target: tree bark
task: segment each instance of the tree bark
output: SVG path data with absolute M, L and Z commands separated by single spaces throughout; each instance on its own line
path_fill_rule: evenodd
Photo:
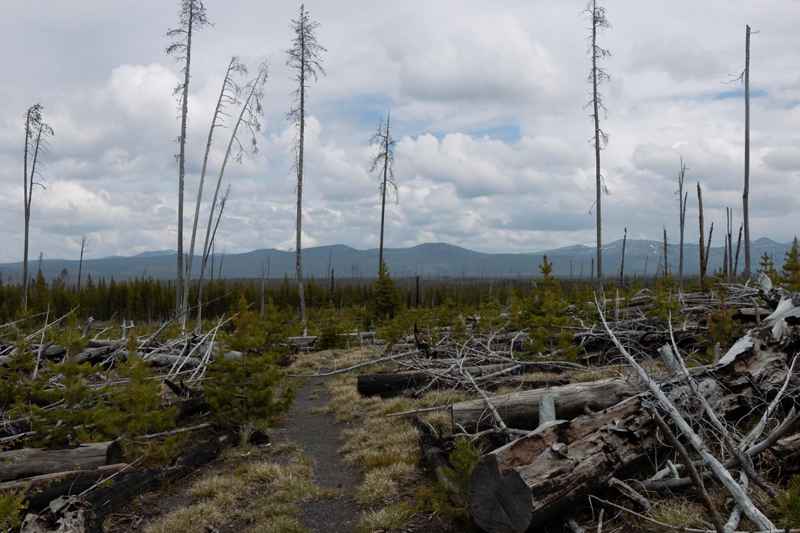
M 604 486 L 608 480 L 651 456 L 655 448 L 664 446 L 664 442 L 656 438 L 656 425 L 648 409 L 653 400 L 649 393 L 642 393 L 624 400 L 600 412 L 580 416 L 570 421 L 547 426 L 497 449 L 481 458 L 472 475 L 470 494 L 470 511 L 477 524 L 489 533 L 524 532 L 530 527 L 540 525 L 568 510 L 587 495 Z M 749 353 L 740 355 L 735 361 L 724 367 L 708 369 L 705 373 L 722 382 L 724 394 L 713 403 L 720 416 L 735 417 L 750 411 L 755 391 L 777 390 L 786 374 L 786 356 L 763 349 L 759 354 Z

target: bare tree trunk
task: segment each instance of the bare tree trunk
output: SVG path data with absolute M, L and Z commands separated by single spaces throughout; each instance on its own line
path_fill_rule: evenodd
M 190 2 L 187 23 L 187 37 L 185 53 L 185 59 L 184 80 L 182 90 L 181 113 L 181 130 L 179 142 L 179 150 L 178 161 L 179 165 L 178 198 L 177 256 L 176 303 L 177 312 L 181 311 L 183 300 L 184 258 L 183 243 L 183 217 L 185 170 L 185 152 L 188 115 L 188 104 L 191 58 L 192 35 L 194 19 L 194 4 Z
M 381 216 L 380 233 L 379 256 L 378 275 L 380 278 L 384 271 L 384 261 L 383 257 L 384 243 L 385 210 L 389 163 L 390 121 L 390 114 L 387 114 L 386 128 L 384 140 L 383 175 L 381 194 Z
M 732 271 L 733 275 L 733 278 L 736 278 L 737 273 L 739 260 L 740 250 L 742 242 L 742 237 L 743 227 L 744 226 L 740 225 L 738 236 L 734 262 Z
M 23 261 L 22 284 L 22 311 L 27 313 L 29 276 L 28 271 L 29 237 L 30 208 L 28 186 L 29 177 L 28 174 L 28 166 L 31 114 L 31 107 L 27 112 L 26 118 L 24 152 L 24 173 L 23 177 L 24 191 L 24 244 Z
M 192 275 L 192 269 L 201 204 L 210 151 L 213 143 L 213 136 L 215 128 L 220 125 L 219 118 L 231 74 L 237 62 L 235 56 L 229 62 L 212 119 L 207 138 L 207 142 L 204 155 L 198 187 L 189 251 L 186 268 L 186 275 L 182 305 L 184 312 L 181 320 L 183 329 L 185 329 L 188 316 L 189 298 L 189 291 Z
M 744 275 L 748 278 L 751 274 L 751 262 L 749 212 L 750 145 L 750 97 L 749 76 L 750 54 L 750 41 L 751 29 L 749 25 L 746 26 L 746 51 L 744 76 L 745 94 L 745 133 L 744 176 L 743 205 L 743 218 L 745 253 Z
M 597 57 L 597 39 L 596 0 L 593 0 L 592 5 L 593 12 L 592 17 L 592 77 L 594 133 L 595 168 L 596 188 L 596 244 L 597 280 L 602 279 L 602 185 L 600 152 L 601 148 L 599 117 Z
M 86 238 L 82 237 L 80 257 L 79 264 L 79 268 L 77 282 L 77 292 L 80 293 L 81 289 L 82 271 L 82 267 L 84 256 Z
M 620 264 L 619 283 L 622 287 L 624 283 L 624 275 L 625 259 L 627 236 L 627 226 L 624 229 L 624 234 L 622 248 L 621 259 Z
M 704 242 L 705 238 L 704 233 L 704 218 L 702 198 L 702 190 L 698 181 L 697 184 L 697 189 L 699 218 L 699 271 L 700 287 L 703 291 L 705 287 L 705 273 L 706 263 L 705 246 Z
M 663 260 L 664 276 L 665 278 L 669 276 L 668 257 L 668 252 L 667 233 L 666 228 L 663 228 Z
M 685 219 L 688 196 L 688 192 L 684 193 L 684 188 L 686 169 L 686 165 L 681 157 L 679 176 L 678 174 L 679 215 L 679 257 L 678 272 L 679 286 L 683 288 L 684 247 L 685 225 Z
M 301 64 L 299 75 L 299 95 L 300 99 L 299 114 L 299 135 L 297 161 L 297 196 L 296 219 L 296 275 L 298 290 L 301 322 L 303 327 L 303 335 L 307 334 L 306 308 L 302 264 L 302 205 L 303 183 L 304 149 L 305 117 L 305 78 L 306 74 L 305 57 L 304 52 L 300 57 Z M 301 33 L 301 47 L 304 48 L 304 33 Z
M 709 233 L 708 241 L 706 245 L 705 258 L 705 262 L 704 269 L 707 275 L 710 255 L 711 246 L 713 235 L 714 223 L 712 222 L 710 226 Z

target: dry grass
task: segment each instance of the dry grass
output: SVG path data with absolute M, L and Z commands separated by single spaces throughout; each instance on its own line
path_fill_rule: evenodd
M 282 446 L 279 450 L 263 451 L 256 449 L 243 450 L 239 449 L 229 450 L 224 457 L 224 468 L 197 479 L 186 491 L 192 502 L 185 507 L 171 512 L 151 523 L 143 530 L 147 533 L 178 533 L 215 530 L 226 524 L 234 523 L 241 524 L 242 531 L 281 533 L 302 533 L 306 531 L 297 518 L 302 503 L 329 495 L 313 483 L 311 467 L 305 457 L 290 446 Z
M 414 514 L 413 509 L 407 504 L 403 502 L 399 502 L 382 508 L 364 513 L 361 518 L 357 527 L 357 533 L 372 533 L 378 531 L 385 531 L 403 528 L 410 520 Z

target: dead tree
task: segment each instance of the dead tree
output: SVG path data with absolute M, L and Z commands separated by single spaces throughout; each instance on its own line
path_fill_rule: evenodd
M 226 110 L 228 106 L 237 105 L 241 87 L 236 81 L 236 76 L 248 73 L 246 66 L 239 61 L 237 57 L 232 57 L 227 67 L 209 130 L 207 140 L 198 187 L 194 215 L 189 251 L 186 262 L 185 281 L 183 291 L 183 308 L 182 321 L 184 329 L 187 318 L 187 313 L 193 261 L 195 250 L 196 239 L 205 179 L 207 171 L 209 157 L 213 144 L 214 133 L 217 128 L 224 127 L 224 117 L 228 116 Z
M 625 259 L 627 236 L 627 227 L 624 228 L 624 233 L 622 247 L 620 264 L 619 281 L 620 286 L 623 286 L 624 282 L 624 275 Z
M 697 182 L 698 209 L 699 231 L 699 272 L 700 286 L 701 290 L 704 290 L 707 259 L 706 258 L 704 242 L 704 218 L 702 198 L 702 190 L 699 182 Z
M 295 93 L 295 103 L 288 115 L 297 129 L 298 135 L 295 148 L 297 181 L 296 236 L 296 273 L 300 305 L 300 314 L 304 332 L 307 328 L 302 262 L 302 203 L 304 160 L 306 93 L 310 81 L 316 81 L 320 75 L 326 75 L 322 63 L 322 53 L 327 50 L 318 43 L 316 35 L 319 23 L 313 20 L 302 3 L 298 18 L 292 21 L 291 26 L 294 35 L 291 48 L 287 52 L 288 56 L 287 64 L 295 73 L 294 81 L 298 84 Z
M 743 217 L 745 258 L 744 273 L 746 277 L 750 277 L 751 271 L 750 236 L 749 217 L 749 198 L 750 144 L 750 92 L 749 87 L 750 41 L 751 29 L 749 25 L 746 26 L 745 66 L 743 74 L 745 95 L 745 136 L 744 159 L 744 177 L 743 202 Z
M 382 167 L 381 198 L 381 211 L 380 234 L 379 249 L 378 272 L 379 277 L 384 273 L 384 261 L 383 257 L 384 243 L 385 212 L 387 191 L 387 187 L 392 187 L 396 196 L 398 191 L 394 178 L 393 166 L 394 160 L 394 147 L 396 142 L 391 135 L 390 124 L 390 113 L 387 113 L 385 124 L 379 124 L 377 131 L 371 140 L 372 144 L 378 147 L 378 152 L 372 162 L 370 172 L 374 172 L 377 168 Z
M 667 232 L 665 226 L 663 229 L 663 267 L 664 271 L 663 273 L 665 278 L 669 276 L 668 255 L 668 249 Z
M 220 168 L 214 193 L 209 211 L 209 216 L 204 239 L 198 283 L 198 294 L 197 327 L 200 328 L 202 323 L 202 298 L 203 282 L 217 229 L 222 215 L 222 208 L 224 204 L 220 202 L 220 210 L 215 223 L 214 218 L 225 171 L 232 155 L 236 161 L 241 161 L 246 151 L 257 152 L 257 141 L 261 126 L 262 105 L 264 86 L 268 76 L 268 66 L 264 61 L 259 68 L 257 75 L 245 85 L 242 91 L 246 94 L 231 132 Z M 247 131 L 249 139 L 246 144 L 242 142 L 241 133 L 243 126 Z M 222 201 L 228 198 L 227 191 Z M 223 265 L 220 261 L 220 270 Z
M 686 172 L 687 168 L 681 156 L 680 167 L 677 179 L 678 185 L 679 207 L 679 256 L 678 273 L 679 285 L 682 289 L 683 283 L 684 249 L 685 221 L 687 201 L 688 201 L 688 192 L 684 192 L 684 185 Z
M 86 237 L 84 236 L 81 241 L 81 247 L 79 265 L 77 283 L 77 292 L 80 293 L 81 288 L 82 272 L 82 268 L 86 241 Z
M 739 262 L 740 250 L 742 242 L 742 238 L 743 226 L 744 225 L 740 224 L 738 235 L 735 255 L 732 272 L 733 272 L 733 277 L 736 278 L 738 267 Z
M 599 64 L 602 60 L 610 55 L 610 51 L 596 44 L 599 31 L 610 26 L 606 16 L 605 8 L 597 5 L 597 0 L 592 0 L 585 12 L 591 17 L 591 44 L 590 48 L 591 68 L 588 78 L 591 83 L 591 99 L 589 104 L 592 108 L 592 115 L 594 126 L 593 138 L 595 158 L 596 198 L 595 202 L 596 216 L 596 243 L 597 279 L 601 280 L 603 275 L 602 262 L 602 193 L 607 191 L 605 187 L 601 173 L 601 165 L 600 154 L 602 147 L 608 142 L 608 135 L 601 129 L 599 116 L 600 110 L 606 111 L 601 94 L 598 89 L 600 84 L 609 79 L 609 75 Z
M 178 164 L 178 206 L 176 308 L 180 312 L 183 301 L 182 295 L 184 270 L 183 263 L 184 259 L 183 242 L 183 204 L 185 173 L 185 154 L 188 113 L 188 101 L 190 78 L 192 44 L 193 32 L 209 24 L 203 0 L 180 0 L 179 27 L 167 31 L 167 37 L 174 40 L 166 49 L 167 55 L 175 55 L 183 67 L 183 80 L 174 90 L 174 94 L 178 96 L 181 120 L 180 135 L 178 139 L 179 149 L 177 156 Z
M 26 115 L 24 153 L 24 174 L 23 178 L 24 208 L 24 241 L 23 264 L 22 297 L 22 308 L 23 312 L 27 311 L 29 284 L 28 264 L 30 219 L 33 190 L 35 184 L 44 187 L 42 183 L 36 181 L 39 158 L 46 145 L 47 139 L 54 134 L 53 129 L 43 120 L 43 106 L 37 103 L 27 109 Z

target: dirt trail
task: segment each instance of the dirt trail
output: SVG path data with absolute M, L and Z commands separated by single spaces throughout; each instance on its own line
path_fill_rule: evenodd
M 342 444 L 341 436 L 342 425 L 337 423 L 333 415 L 326 413 L 318 413 L 317 409 L 328 404 L 330 398 L 323 378 L 311 378 L 299 391 L 285 419 L 287 421 L 272 433 L 278 438 L 283 438 L 298 445 L 303 449 L 304 455 L 312 461 L 315 482 L 324 489 L 333 489 L 337 492 L 335 497 L 321 499 L 304 504 L 301 519 L 304 525 L 313 532 L 338 532 L 345 533 L 354 531 L 359 515 L 360 509 L 353 496 L 359 481 L 359 474 L 356 469 L 344 462 L 338 450 Z

